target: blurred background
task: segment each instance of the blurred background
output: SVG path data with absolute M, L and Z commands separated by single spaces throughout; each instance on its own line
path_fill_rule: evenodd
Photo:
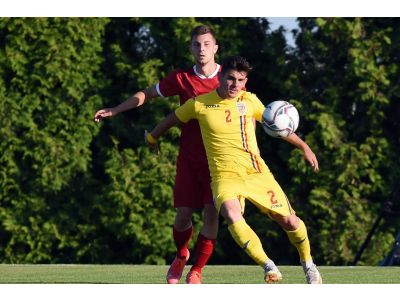
M 182 17 L 172 18 L 20 18 L 2 17 L 0 24 L 0 263 L 170 264 L 176 255 L 171 229 L 174 221 L 173 192 L 180 128 L 176 127 L 160 139 L 161 155 L 157 156 L 146 148 L 143 139 L 144 129 L 149 130 L 179 105 L 178 97 L 154 99 L 143 106 L 98 123 L 93 121 L 96 110 L 118 105 L 136 92 L 156 84 L 175 69 L 195 65 L 189 50 L 191 29 L 204 23 L 215 30 L 219 46 L 216 62 L 228 55 L 243 55 L 253 67 L 246 87 L 266 104 L 276 100 L 288 100 L 296 106 L 300 114 L 300 124 L 297 134 L 308 143 L 318 157 L 320 170 L 315 174 L 298 150 L 284 141 L 269 137 L 258 125 L 257 134 L 261 154 L 290 199 L 297 214 L 307 225 L 314 261 L 318 265 L 345 265 L 352 262 L 377 218 L 400 172 L 400 56 L 400 18 L 394 18 L 277 18 Z M 278 264 L 298 264 L 298 254 L 281 228 L 248 201 L 245 217 L 261 239 L 267 254 Z M 391 250 L 400 226 L 399 218 L 389 216 L 381 219 L 358 264 L 377 265 Z M 220 230 L 214 254 L 208 264 L 255 264 L 232 240 L 224 220 L 220 219 Z M 202 224 L 200 210 L 193 219 L 196 236 Z M 399 211 L 399 199 L 391 209 Z M 188 246 L 193 249 L 195 238 Z

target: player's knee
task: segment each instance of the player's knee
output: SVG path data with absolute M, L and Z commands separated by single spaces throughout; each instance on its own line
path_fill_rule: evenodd
M 278 222 L 285 231 L 294 231 L 298 229 L 299 225 L 299 220 L 297 216 L 295 215 L 287 216 L 283 217 L 278 215 L 276 215 L 273 217 L 276 222 Z
M 176 230 L 181 231 L 185 230 L 191 227 L 192 223 L 191 222 L 191 218 L 178 218 L 180 219 L 175 219 L 175 221 L 174 226 Z
M 297 216 L 293 216 L 287 219 L 286 218 L 285 226 L 285 230 L 290 231 L 294 231 L 298 229 L 299 225 L 299 218 L 298 220 Z
M 178 211 L 175 219 L 174 226 L 177 230 L 184 230 L 190 227 L 193 213 L 193 209 L 184 207 L 185 208 L 178 208 Z
M 234 223 L 243 218 L 241 213 L 240 204 L 239 206 L 235 205 L 229 205 L 231 204 L 235 204 L 232 202 L 226 201 L 228 202 L 224 202 L 221 206 L 221 214 L 225 219 L 227 221 L 228 225 L 234 224 Z
M 218 212 L 214 205 L 205 205 L 204 208 L 204 219 L 213 220 L 217 220 L 219 216 L 218 213 Z

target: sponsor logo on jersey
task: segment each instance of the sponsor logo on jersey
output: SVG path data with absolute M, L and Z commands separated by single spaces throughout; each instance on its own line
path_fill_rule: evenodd
M 215 105 L 216 104 L 212 105 L 206 105 L 206 109 L 211 108 L 218 108 L 221 106 L 217 104 Z
M 277 204 L 275 205 L 271 205 L 270 209 L 271 208 L 272 209 L 282 207 L 284 206 L 281 204 Z
M 238 112 L 242 115 L 244 115 L 246 112 L 246 104 L 243 102 L 238 102 L 236 105 Z

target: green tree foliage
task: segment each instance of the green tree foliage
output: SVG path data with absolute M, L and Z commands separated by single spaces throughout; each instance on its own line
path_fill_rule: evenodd
M 173 70 L 194 65 L 194 60 L 189 51 L 191 29 L 200 24 L 210 25 L 216 31 L 219 48 L 216 58 L 218 63 L 227 55 L 243 55 L 253 67 L 247 89 L 258 95 L 265 105 L 277 99 L 290 100 L 298 107 L 301 117 L 299 133 L 316 153 L 320 162 L 320 171 L 314 174 L 299 151 L 286 142 L 267 136 L 259 125 L 257 129 L 260 152 L 290 198 L 294 208 L 307 225 L 312 245 L 312 254 L 317 263 L 337 265 L 351 261 L 364 240 L 399 170 L 399 83 L 398 56 L 400 44 L 399 21 L 395 18 L 299 18 L 300 27 L 296 34 L 298 48 L 292 49 L 286 44 L 283 27 L 271 33 L 265 18 L 0 18 L 0 25 L 0 191 L 0 261 L 4 263 L 100 263 L 163 264 L 172 262 L 175 252 L 171 231 L 176 211 L 173 207 L 173 193 L 180 128 L 173 128 L 160 140 L 161 154 L 157 156 L 144 146 L 143 135 L 179 105 L 178 97 L 153 99 L 141 107 L 97 123 L 92 120 L 95 112 L 103 107 L 116 106 L 138 91 L 156 84 Z M 283 230 L 249 203 L 246 207 L 246 219 L 260 237 L 268 254 L 277 263 L 298 264 L 298 256 Z M 211 264 L 238 264 L 253 263 L 231 238 L 222 217 L 216 250 L 210 260 Z M 361 260 L 363 264 L 376 264 L 388 251 L 394 239 L 394 223 L 384 220 Z M 197 234 L 202 225 L 201 210 L 194 214 L 195 234 L 189 246 L 193 248 Z
M 399 174 L 399 130 L 398 77 L 397 53 L 400 46 L 399 39 L 398 22 L 397 18 L 300 18 L 300 32 L 297 36 L 298 47 L 289 66 L 292 70 L 289 79 L 284 83 L 289 98 L 296 99 L 295 103 L 300 110 L 302 124 L 299 133 L 306 134 L 306 140 L 318 155 L 321 169 L 317 174 L 313 174 L 299 155 L 292 155 L 290 159 L 290 168 L 294 171 L 292 192 L 301 195 L 301 210 L 308 222 L 310 235 L 315 237 L 313 253 L 327 264 L 342 264 L 353 260 L 355 255 L 376 219 L 384 201 L 389 193 L 391 185 Z M 363 257 L 362 264 L 377 264 L 391 248 L 394 239 L 392 230 L 384 230 L 375 234 Z
M 11 263 L 27 263 L 64 261 L 63 252 L 66 247 L 78 252 L 78 248 L 82 245 L 79 240 L 91 226 L 87 219 L 88 212 L 93 210 L 90 197 L 82 201 L 82 185 L 76 182 L 91 183 L 91 175 L 89 169 L 91 162 L 90 145 L 94 135 L 98 134 L 99 128 L 93 123 L 88 121 L 92 116 L 93 112 L 101 103 L 100 89 L 106 82 L 99 72 L 101 63 L 102 37 L 107 20 L 102 19 L 48 18 L 1 18 L 0 25 L 0 97 L 1 104 L 0 129 L 2 140 L 0 144 L 1 160 L 0 198 L 1 204 L 0 251 L 1 261 Z

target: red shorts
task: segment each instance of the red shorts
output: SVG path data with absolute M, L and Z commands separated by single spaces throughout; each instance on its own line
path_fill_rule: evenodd
M 211 179 L 208 165 L 201 164 L 179 157 L 178 156 L 176 175 L 174 193 L 174 207 L 180 207 L 203 208 L 205 204 L 209 204 L 214 205 L 211 187 Z

